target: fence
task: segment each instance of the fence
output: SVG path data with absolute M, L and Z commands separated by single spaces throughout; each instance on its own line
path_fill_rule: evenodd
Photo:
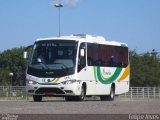
M 132 98 L 130 99 L 137 98 L 144 98 L 142 99 L 147 98 L 160 98 L 160 87 L 130 87 L 129 92 L 126 93 L 119 96 L 121 98 Z
M 23 86 L 0 86 L 0 100 L 27 100 L 28 98 L 27 93 L 26 95 L 25 87 Z
M 125 93 L 126 94 L 119 95 L 119 98 L 128 98 L 132 99 L 136 98 L 141 99 L 149 98 L 156 99 L 160 99 L 160 87 L 130 87 L 129 92 Z M 0 86 L 0 100 L 28 100 L 29 98 L 30 97 L 26 94 L 25 87 L 26 86 Z

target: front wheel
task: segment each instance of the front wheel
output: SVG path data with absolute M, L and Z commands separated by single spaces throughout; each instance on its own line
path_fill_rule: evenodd
M 83 101 L 85 97 L 86 91 L 84 85 L 83 85 L 81 89 L 81 93 L 80 96 L 77 97 L 78 102 L 79 101 Z
M 84 84 L 81 89 L 81 94 L 78 96 L 66 96 L 65 99 L 67 101 L 83 101 L 85 97 L 86 93 L 86 90 Z

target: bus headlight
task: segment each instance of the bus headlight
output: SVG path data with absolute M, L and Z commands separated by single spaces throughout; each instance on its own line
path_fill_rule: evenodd
M 77 82 L 76 80 L 69 80 L 61 82 L 61 83 L 65 85 L 67 84 L 71 84 Z
M 37 84 L 37 82 L 32 80 L 26 80 L 26 83 L 29 84 Z

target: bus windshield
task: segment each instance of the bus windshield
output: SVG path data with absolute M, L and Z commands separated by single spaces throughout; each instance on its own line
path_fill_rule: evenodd
M 69 72 L 74 71 L 75 67 L 75 63 L 77 50 L 77 43 L 76 41 L 56 40 L 45 41 L 47 40 L 43 41 L 36 42 L 33 48 L 29 63 L 29 70 L 32 71 L 34 71 L 30 69 L 38 70 L 43 71 L 49 71 L 44 73 L 53 73 L 57 71 L 61 70 L 61 71 L 62 75 L 64 73 L 62 71 Z M 49 72 L 52 71 L 54 72 Z

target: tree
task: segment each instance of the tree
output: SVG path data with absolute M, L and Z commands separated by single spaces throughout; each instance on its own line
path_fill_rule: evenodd
M 131 86 L 142 86 L 140 87 L 149 86 L 160 86 L 160 64 L 159 60 L 160 61 L 158 57 L 153 54 L 152 54 L 148 52 L 149 53 L 144 53 L 143 55 L 139 55 L 134 51 L 130 51 L 130 58 L 131 74 Z
M 24 59 L 23 58 L 23 52 L 25 51 L 25 47 L 19 47 L 21 48 L 16 48 L 9 50 L 3 51 L 5 52 L 0 53 L 0 70 L 1 80 L 0 78 L 1 82 L 0 81 L 1 85 L 9 85 L 9 81 L 11 78 L 9 80 L 9 73 L 12 72 L 14 74 L 13 77 L 12 85 L 24 85 L 25 83 L 24 78 L 25 80 L 25 75 L 26 63 Z

